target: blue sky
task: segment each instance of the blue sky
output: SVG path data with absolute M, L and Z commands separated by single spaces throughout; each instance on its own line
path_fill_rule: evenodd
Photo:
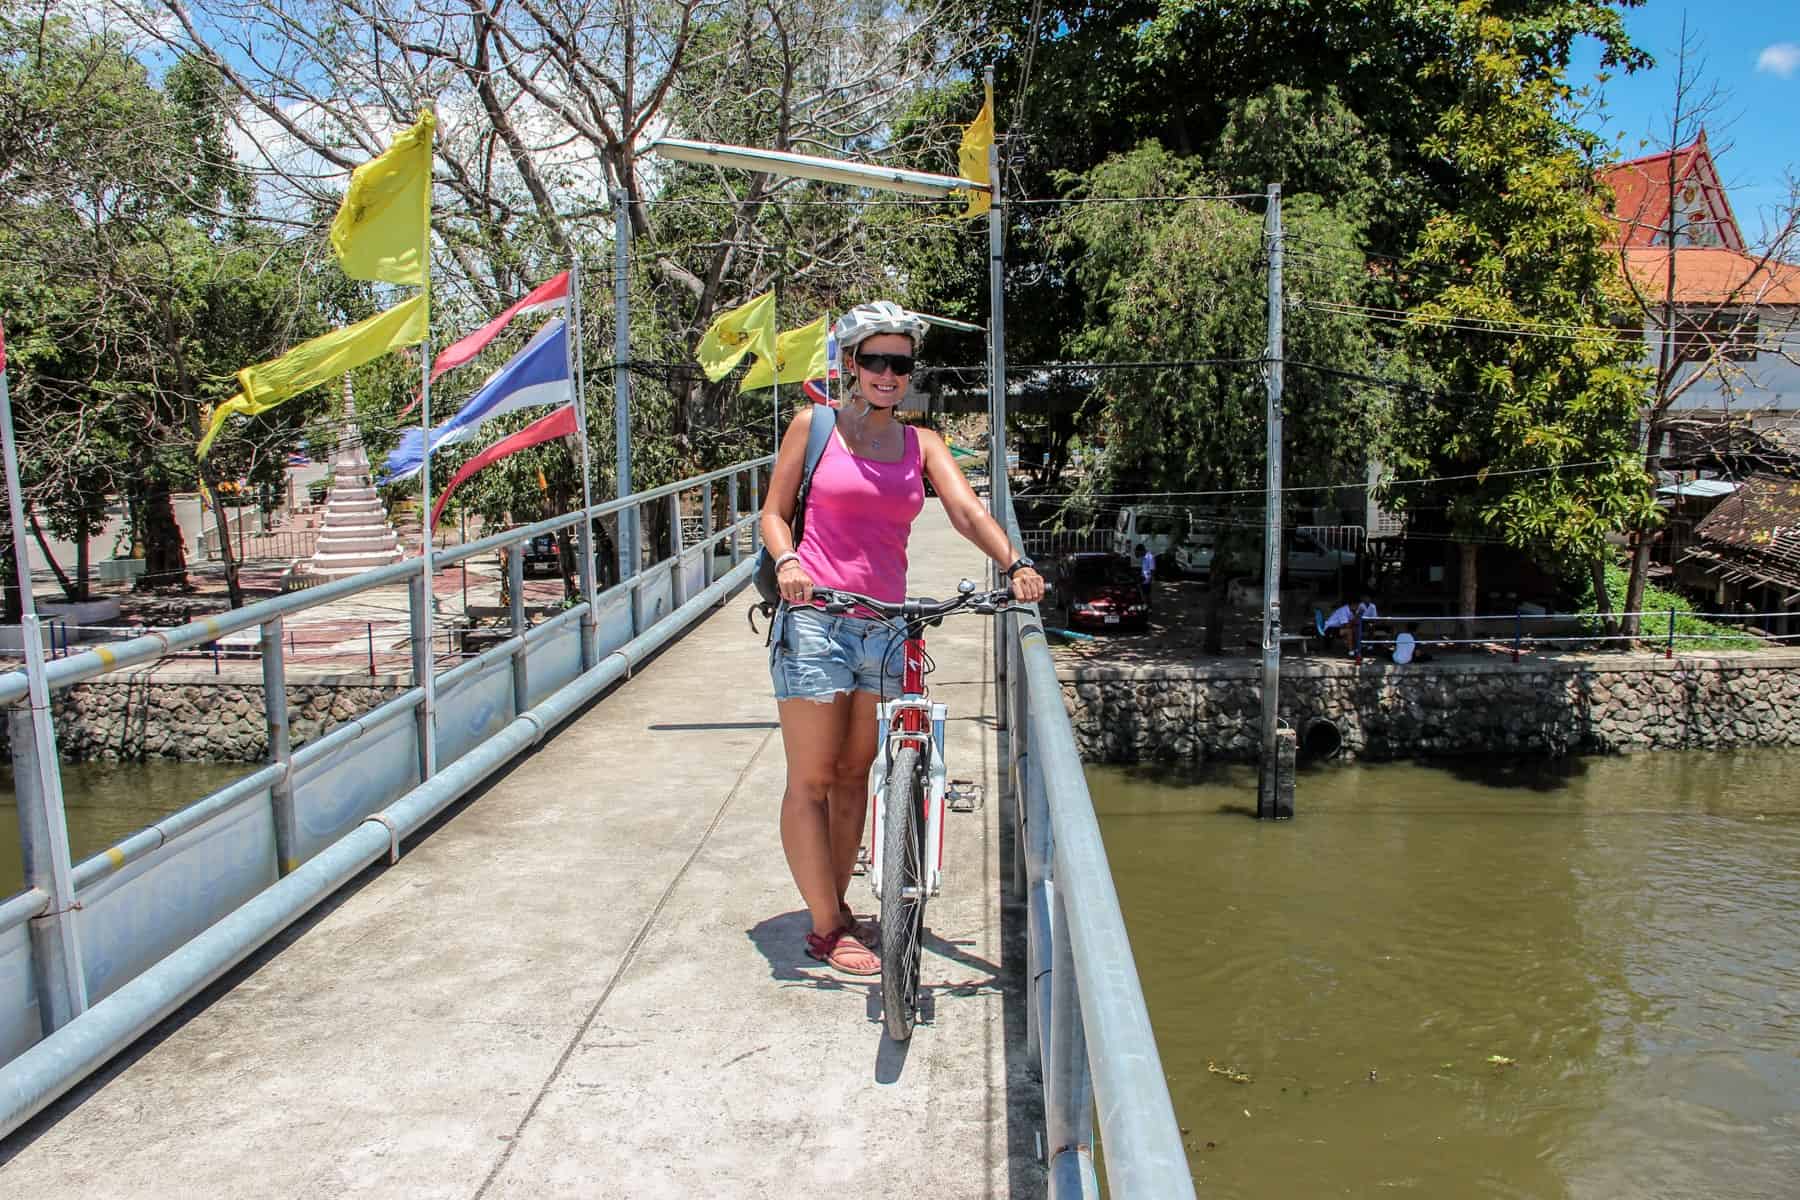
M 1753 243 L 1789 195 L 1784 181 L 1790 172 L 1800 177 L 1800 3 L 1795 0 L 1718 0 L 1706 5 L 1686 5 L 1675 0 L 1648 0 L 1644 7 L 1624 11 L 1624 22 L 1633 42 L 1657 58 L 1656 68 L 1630 76 L 1616 75 L 1600 87 L 1604 117 L 1583 122 L 1607 135 L 1625 158 L 1658 151 L 1666 144 L 1684 16 L 1703 63 L 1698 93 L 1715 87 L 1721 96 L 1717 112 L 1706 120 L 1707 134 L 1741 228 Z M 1598 51 L 1592 43 L 1578 52 L 1568 79 L 1571 84 L 1592 83 L 1598 71 Z

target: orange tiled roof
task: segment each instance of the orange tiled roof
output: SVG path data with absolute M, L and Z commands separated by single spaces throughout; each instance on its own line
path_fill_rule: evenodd
M 1800 305 L 1800 265 L 1771 261 L 1757 272 L 1757 257 L 1736 250 L 1707 247 L 1683 247 L 1675 250 L 1675 284 L 1673 300 L 1682 304 L 1696 305 L 1729 303 L 1735 306 Z M 1667 284 L 1668 248 L 1657 246 L 1629 246 L 1623 251 L 1626 271 L 1648 297 L 1660 298 Z

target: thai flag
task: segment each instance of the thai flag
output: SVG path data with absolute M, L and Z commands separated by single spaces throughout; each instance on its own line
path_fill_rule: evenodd
M 485 382 L 480 390 L 453 416 L 432 430 L 430 444 L 432 451 L 472 438 L 478 428 L 492 418 L 521 409 L 572 402 L 573 390 L 569 367 L 566 322 L 560 318 L 550 322 Z M 422 468 L 424 461 L 424 436 L 418 428 L 408 429 L 385 462 L 383 485 L 410 477 Z
M 434 382 L 444 373 L 473 359 L 517 317 L 531 315 L 567 305 L 569 293 L 569 272 L 565 270 L 547 280 L 486 324 L 446 347 L 434 359 L 430 378 Z M 406 417 L 420 402 L 416 397 L 397 416 L 397 420 Z
M 826 379 L 812 379 L 804 381 L 801 386 L 804 394 L 813 402 L 838 407 L 838 401 L 832 396 L 833 386 L 840 376 L 840 352 L 838 342 L 834 334 L 828 334 L 826 343 L 827 375 Z

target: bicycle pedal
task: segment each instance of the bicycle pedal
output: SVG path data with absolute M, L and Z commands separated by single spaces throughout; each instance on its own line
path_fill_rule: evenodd
M 973 812 L 983 806 L 983 787 L 972 780 L 964 779 L 948 780 L 945 795 L 946 803 L 949 810 L 955 812 Z

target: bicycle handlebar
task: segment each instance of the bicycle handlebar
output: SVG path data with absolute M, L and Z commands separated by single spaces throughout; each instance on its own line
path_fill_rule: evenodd
M 815 588 L 812 598 L 823 603 L 826 612 L 844 613 L 856 608 L 864 609 L 884 619 L 900 618 L 909 621 L 933 621 L 962 610 L 991 616 L 1014 598 L 1009 584 L 990 591 L 967 591 L 947 600 L 939 600 L 923 597 L 910 597 L 899 603 L 882 601 L 871 597 L 839 589 Z

